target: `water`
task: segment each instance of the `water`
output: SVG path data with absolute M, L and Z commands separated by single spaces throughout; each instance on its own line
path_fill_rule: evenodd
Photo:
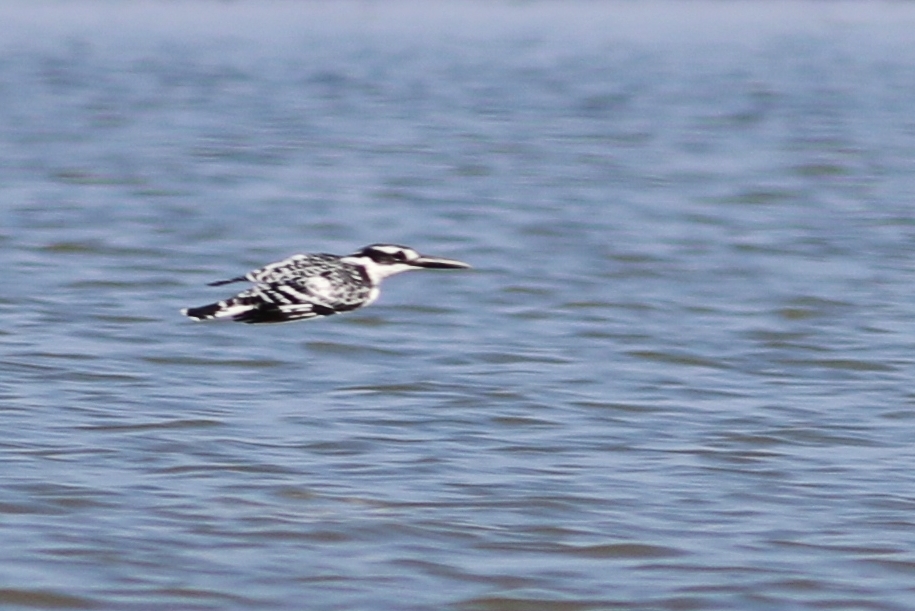
M 0 68 L 0 402 L 3 428 L 0 503 L 0 607 L 12 609 L 417 609 L 564 611 L 590 609 L 915 609 L 915 409 L 913 345 L 915 94 L 914 8 L 906 4 L 575 4 L 203 3 L 3 5 Z M 475 270 L 415 273 L 390 279 L 375 306 L 333 319 L 269 327 L 191 323 L 177 313 L 228 294 L 204 285 L 301 251 L 344 253 L 381 240 L 471 262 Z

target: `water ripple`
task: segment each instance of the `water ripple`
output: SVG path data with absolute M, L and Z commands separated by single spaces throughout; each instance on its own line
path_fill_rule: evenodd
M 354 3 L 107 5 L 81 0 L 47 10 L 1 4 L 0 113 L 0 275 L 0 405 L 4 483 L 0 496 L 0 606 L 17 608 L 218 609 L 896 609 L 913 609 L 913 358 L 911 158 L 914 11 L 906 5 L 731 4 L 502 3 L 456 7 L 390 2 L 382 8 Z M 300 251 L 345 252 L 383 240 L 472 262 L 468 273 L 424 272 L 391 278 L 371 308 L 292 325 L 192 324 L 178 310 L 225 296 L 204 285 Z

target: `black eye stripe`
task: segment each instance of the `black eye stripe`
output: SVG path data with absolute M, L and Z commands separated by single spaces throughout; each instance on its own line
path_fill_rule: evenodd
M 407 261 L 407 256 L 403 251 L 387 252 L 379 250 L 375 250 L 364 254 L 379 262 L 385 261 L 392 262 L 403 262 Z
M 408 263 L 418 256 L 409 248 L 396 247 L 392 245 L 372 245 L 363 249 L 359 254 L 373 260 L 377 263 Z

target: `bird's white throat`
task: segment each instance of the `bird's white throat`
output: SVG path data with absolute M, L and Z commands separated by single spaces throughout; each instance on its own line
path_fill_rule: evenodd
M 373 286 L 378 286 L 382 280 L 396 274 L 415 269 L 415 267 L 404 263 L 392 263 L 380 264 L 368 257 L 364 256 L 348 256 L 341 258 L 341 262 L 362 267 Z

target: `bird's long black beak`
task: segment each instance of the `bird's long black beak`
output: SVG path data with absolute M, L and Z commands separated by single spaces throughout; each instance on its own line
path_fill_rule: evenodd
M 420 256 L 419 258 L 409 262 L 409 264 L 417 267 L 435 269 L 447 269 L 472 268 L 469 264 L 459 261 L 451 259 L 427 256 Z

